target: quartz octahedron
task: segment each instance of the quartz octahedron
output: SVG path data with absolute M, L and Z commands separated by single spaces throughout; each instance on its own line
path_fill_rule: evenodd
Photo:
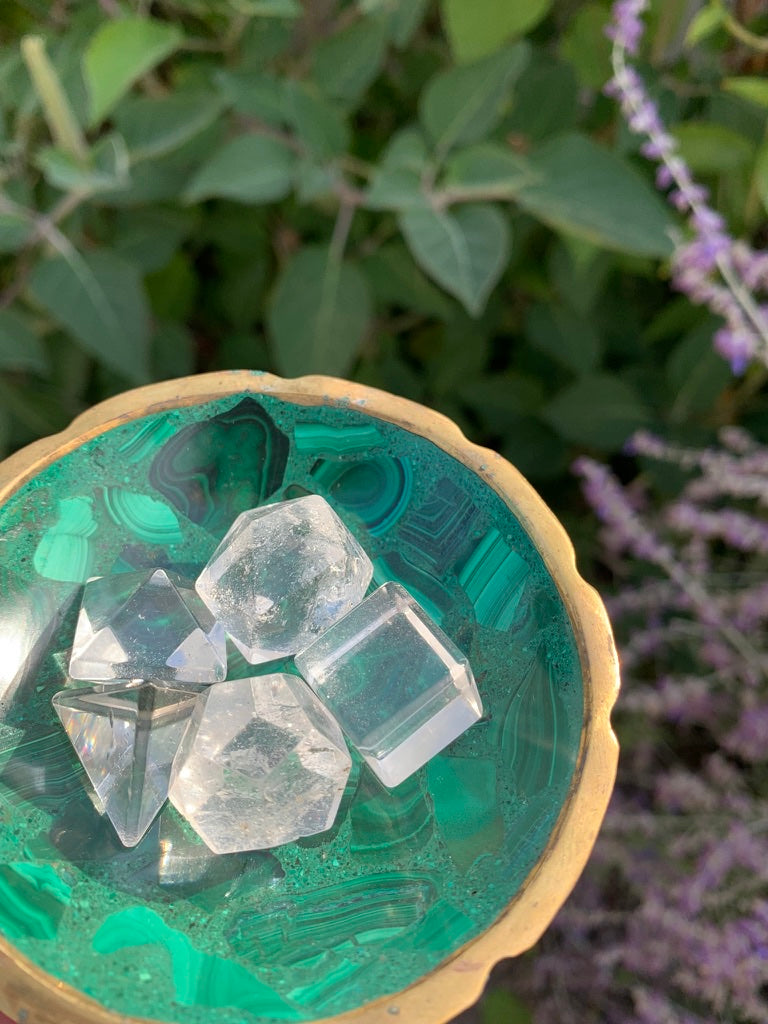
M 198 593 L 247 660 L 255 665 L 291 655 L 306 647 L 363 598 L 373 573 L 370 559 L 327 502 L 321 496 L 311 495 L 243 512 L 228 531 L 196 582 Z
M 274 674 L 261 677 L 223 682 L 203 692 L 174 762 L 168 796 L 174 805 L 216 854 L 274 847 L 331 828 L 351 769 L 351 760 L 338 725 L 303 681 L 289 674 Z
M 124 846 L 134 847 L 145 834 L 167 797 L 171 765 L 199 693 L 199 689 L 164 685 L 153 682 L 124 683 L 61 691 L 52 698 L 54 708 L 93 786 L 100 805 L 114 826 Z
M 388 787 L 396 786 L 459 736 L 482 716 L 482 705 L 467 658 L 399 584 L 387 583 L 358 605 L 295 659 L 296 667 L 337 720 L 351 743 L 356 747 L 379 779 Z
M 224 630 L 200 600 L 191 584 L 161 568 L 94 578 L 86 584 L 74 640 L 69 671 L 72 678 L 92 681 L 122 679 L 151 679 L 208 684 L 225 679 L 226 672 L 226 639 Z

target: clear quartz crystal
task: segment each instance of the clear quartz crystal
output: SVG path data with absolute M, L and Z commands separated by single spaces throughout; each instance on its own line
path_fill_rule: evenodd
M 166 799 L 172 762 L 199 694 L 199 689 L 136 681 L 61 691 L 52 698 L 53 706 L 93 786 L 100 807 L 113 824 L 124 846 L 133 847 L 141 840 Z
M 468 661 L 461 652 L 399 584 L 387 583 L 358 605 L 295 659 L 296 666 L 339 723 L 379 779 L 388 787 L 397 786 L 481 717 L 482 705 Z
M 307 646 L 363 598 L 373 574 L 370 559 L 324 498 L 311 495 L 244 512 L 238 517 L 214 553 L 196 583 L 198 593 L 247 660 L 254 665 L 285 657 Z
M 288 674 L 274 674 L 261 677 L 228 681 L 210 688 L 202 695 L 173 766 L 169 794 L 172 803 L 216 854 L 275 847 L 332 827 L 352 764 L 340 727 L 301 679 Z
M 208 684 L 223 680 L 226 674 L 226 639 L 224 630 L 200 600 L 192 584 L 161 568 L 94 578 L 86 584 L 74 640 L 69 671 L 72 678 L 92 681 L 136 678 Z

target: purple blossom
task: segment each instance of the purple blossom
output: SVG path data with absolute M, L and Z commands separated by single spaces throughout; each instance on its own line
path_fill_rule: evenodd
M 707 189 L 694 181 L 672 135 L 667 131 L 657 108 L 638 73 L 625 59 L 638 53 L 643 33 L 643 16 L 649 5 L 647 0 L 617 0 L 606 33 L 613 42 L 612 60 L 614 75 L 604 91 L 618 101 L 622 113 L 631 130 L 642 137 L 641 154 L 658 164 L 656 182 L 673 206 L 687 217 L 690 239 L 676 245 L 671 265 L 673 285 L 697 304 L 704 305 L 724 319 L 725 323 L 715 336 L 714 347 L 729 363 L 734 374 L 742 374 L 756 357 L 768 365 L 768 313 L 753 293 L 768 289 L 768 253 L 756 252 L 745 241 L 734 241 L 728 233 L 723 218 L 708 205 L 709 197 Z
M 607 469 L 583 458 L 576 464 L 586 495 L 600 518 L 607 562 L 618 583 L 617 593 L 608 600 L 618 640 L 623 682 L 616 719 L 622 745 L 618 784 L 587 872 L 531 961 L 516 962 L 515 985 L 533 1007 L 534 1024 L 575 1020 L 596 1024 L 639 1024 L 643 1022 L 768 1024 L 768 753 L 768 449 L 738 427 L 722 430 L 719 445 L 700 449 L 674 445 L 645 432 L 635 435 L 628 449 L 683 468 L 686 479 L 676 500 L 664 505 L 638 484 L 623 488 Z

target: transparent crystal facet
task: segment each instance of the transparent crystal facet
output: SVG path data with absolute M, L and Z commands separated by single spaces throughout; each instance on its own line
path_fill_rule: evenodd
M 146 832 L 166 799 L 172 762 L 200 691 L 152 682 L 136 682 L 61 691 L 53 697 L 53 706 L 93 786 L 100 807 L 109 818 L 125 847 L 135 846 Z
M 91 681 L 136 678 L 209 684 L 224 679 L 226 674 L 226 640 L 224 630 L 200 600 L 192 585 L 164 569 L 110 575 L 90 580 L 86 585 L 73 645 L 69 671 L 72 678 Z
M 317 495 L 310 495 L 241 513 L 221 542 L 196 583 L 198 593 L 250 664 L 258 664 L 291 655 L 307 646 L 363 598 L 373 572 L 369 558 L 326 501 Z
M 284 673 L 220 683 L 203 694 L 174 762 L 169 792 L 173 804 L 215 853 L 228 853 L 277 846 L 332 827 L 352 764 L 339 726 L 301 679 Z
M 398 785 L 481 717 L 482 705 L 467 659 L 399 583 L 387 583 L 368 597 L 295 659 L 296 666 L 339 723 L 379 779 L 388 787 Z

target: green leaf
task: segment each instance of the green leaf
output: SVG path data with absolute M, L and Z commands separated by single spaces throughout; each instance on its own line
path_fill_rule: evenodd
M 58 147 L 47 147 L 39 152 L 35 162 L 50 185 L 67 192 L 77 191 L 89 194 L 127 188 L 130 184 L 130 161 L 124 140 L 119 134 L 111 133 L 93 145 L 87 165 L 81 163 L 70 154 Z
M 295 183 L 296 197 L 299 203 L 304 204 L 326 199 L 332 194 L 340 176 L 338 170 L 331 165 L 316 163 L 312 160 L 298 160 L 295 176 Z
M 561 476 L 567 469 L 569 458 L 568 448 L 560 436 L 545 423 L 533 416 L 522 416 L 515 421 L 507 432 L 502 444 L 502 453 L 524 476 L 536 480 L 551 480 Z
M 560 54 L 574 69 L 582 86 L 592 89 L 601 89 L 611 76 L 611 41 L 604 35 L 610 12 L 600 3 L 588 2 L 577 11 L 569 21 L 566 29 L 561 37 Z
M 481 1000 L 482 1024 L 533 1024 L 534 1020 L 533 1013 L 529 1007 L 512 993 L 503 989 L 495 989 L 486 992 Z
M 311 83 L 288 81 L 286 85 L 286 115 L 289 123 L 295 130 L 306 147 L 321 161 L 327 161 L 342 154 L 349 148 L 351 139 L 348 125 L 342 114 L 334 104 L 323 97 Z
M 190 375 L 195 372 L 195 339 L 183 323 L 171 321 L 159 323 L 152 340 L 152 367 L 154 379 L 163 380 Z
M 395 46 L 403 50 L 408 46 L 417 30 L 424 20 L 429 4 L 429 0 L 390 0 L 384 6 L 390 12 L 389 21 L 389 34 Z
M 343 375 L 348 372 L 368 328 L 372 310 L 367 282 L 357 267 L 349 263 L 336 260 L 327 246 L 308 246 L 298 251 L 279 276 L 272 297 L 268 314 L 268 325 L 278 371 L 289 376 L 316 373 Z
M 480 417 L 481 421 L 495 431 L 510 429 L 519 417 L 536 413 L 542 405 L 544 398 L 544 390 L 542 384 L 533 377 L 509 374 L 499 374 L 491 376 L 482 376 L 462 382 L 458 388 L 458 397 Z
M 672 247 L 669 235 L 672 226 L 669 211 L 650 185 L 625 160 L 583 135 L 568 133 L 550 140 L 528 155 L 534 178 L 531 182 L 523 184 L 517 195 L 517 202 L 526 210 L 551 227 L 607 248 L 643 256 L 664 257 L 670 254 Z
M 768 79 L 755 76 L 739 76 L 724 79 L 721 86 L 724 91 L 759 106 L 768 107 Z
M 0 253 L 11 253 L 19 251 L 27 244 L 33 232 L 34 225 L 30 217 L 12 212 L 0 212 Z
M 604 249 L 570 235 L 565 235 L 550 251 L 548 263 L 548 278 L 557 295 L 570 307 L 583 317 L 590 314 L 604 290 L 607 277 L 615 269 L 615 257 Z
M 132 16 L 102 24 L 90 41 L 84 54 L 84 74 L 90 100 L 90 126 L 96 126 L 106 117 L 135 81 L 172 53 L 183 41 L 183 34 L 178 26 L 146 18 Z
M 385 19 L 370 16 L 354 22 L 348 27 L 319 43 L 314 49 L 313 76 L 325 94 L 332 98 L 351 103 L 356 103 L 379 73 L 386 51 L 387 34 Z
M 601 349 L 600 337 L 590 322 L 565 306 L 542 305 L 533 306 L 527 315 L 525 329 L 526 336 L 533 346 L 543 352 L 560 365 L 577 374 L 583 374 L 596 369 L 600 361 Z
M 293 174 L 297 158 L 295 153 L 280 141 L 268 137 L 256 135 L 242 135 L 226 143 L 211 156 L 196 173 L 185 191 L 184 198 L 185 202 L 194 202 L 213 197 L 223 197 L 246 203 L 268 203 L 282 198 L 290 192 L 293 182 Z
M 224 106 L 224 99 L 212 93 L 194 90 L 161 97 L 129 96 L 122 101 L 114 112 L 113 120 L 124 139 L 130 153 L 132 162 L 163 156 L 176 150 L 204 130 L 216 120 Z
M 419 313 L 427 316 L 449 321 L 455 317 L 456 307 L 444 294 L 431 283 L 415 264 L 406 247 L 401 242 L 390 242 L 380 247 L 363 261 L 362 267 L 373 289 L 377 302 L 389 307 L 393 306 L 410 313 Z
M 177 252 L 167 265 L 147 276 L 145 283 L 145 287 L 152 311 L 155 317 L 161 320 L 184 322 L 191 316 L 198 290 L 198 279 L 190 263 L 189 257 L 183 252 Z
M 427 148 L 421 133 L 415 126 L 402 130 L 394 135 L 389 143 L 375 172 L 365 196 L 365 207 L 376 210 L 400 210 L 416 204 L 423 204 L 422 176 L 427 164 Z
M 506 0 L 502 3 L 497 0 L 441 0 L 442 18 L 454 57 L 458 63 L 474 61 L 495 51 L 510 40 L 523 35 L 537 25 L 547 14 L 552 6 L 552 0 Z
M 150 205 L 127 212 L 119 210 L 114 212 L 114 231 L 112 243 L 115 252 L 128 261 L 136 264 L 143 273 L 149 273 L 160 269 L 167 264 L 184 241 L 192 232 L 196 223 L 195 210 Z
M 39 338 L 25 317 L 11 310 L 0 310 L 0 370 L 21 371 L 31 371 L 43 376 L 49 374 L 50 366 L 46 351 Z
M 693 47 L 707 38 L 720 28 L 724 22 L 727 11 L 718 3 L 711 3 L 697 12 L 691 21 L 687 29 L 684 42 L 686 47 Z
M 133 382 L 144 383 L 148 377 L 149 313 L 139 274 L 136 268 L 108 250 L 98 250 L 82 255 L 73 250 L 67 257 L 56 256 L 36 265 L 28 286 L 32 297 L 56 322 L 67 330 L 83 347 L 103 364 Z
M 501 275 L 508 260 L 510 245 L 510 228 L 504 215 L 494 206 L 483 204 L 465 205 L 451 212 L 437 210 L 428 206 L 406 210 L 399 218 L 400 227 L 415 260 L 427 274 L 460 300 L 470 315 L 479 316 L 485 307 L 489 294 Z
M 297 18 L 302 15 L 303 10 L 299 0 L 237 0 L 231 4 L 239 13 L 250 16 L 285 18 Z
M 764 142 L 758 152 L 754 170 L 754 181 L 755 187 L 765 210 L 768 211 L 768 142 Z
M 131 170 L 131 183 L 128 188 L 100 194 L 98 202 L 112 206 L 136 207 L 158 202 L 168 202 L 178 205 L 183 192 L 194 174 L 210 155 L 223 145 L 224 134 L 222 121 L 217 120 L 206 129 L 189 140 L 180 147 L 165 155 L 133 164 Z
M 733 171 L 751 162 L 754 151 L 753 145 L 749 139 L 725 126 L 715 122 L 692 121 L 672 126 L 671 131 L 677 140 L 682 157 L 687 162 L 694 174 L 719 174 Z
M 488 135 L 499 122 L 510 96 L 512 85 L 527 63 L 529 50 L 523 42 L 503 49 L 474 63 L 440 72 L 431 79 L 421 94 L 419 108 L 420 119 L 440 155 L 446 153 L 454 146 L 479 141 Z
M 481 198 L 492 192 L 495 198 L 514 198 L 522 185 L 533 177 L 526 159 L 495 143 L 482 143 L 456 152 L 447 162 L 442 185 L 446 189 L 459 188 L 464 195 L 476 190 Z
M 283 80 L 267 73 L 241 70 L 219 70 L 215 76 L 215 80 L 225 99 L 231 105 L 235 112 L 245 117 L 257 118 L 274 125 L 281 125 L 287 123 L 289 119 L 286 93 Z
M 579 83 L 574 70 L 570 64 L 549 57 L 545 50 L 537 48 L 516 85 L 511 113 L 503 125 L 504 135 L 517 135 L 533 142 L 539 141 L 549 136 L 572 129 L 576 123 L 581 111 L 579 96 Z
M 674 422 L 686 422 L 692 416 L 708 414 L 732 377 L 728 364 L 714 349 L 712 343 L 713 334 L 717 327 L 717 322 L 708 317 L 704 322 L 691 330 L 676 344 L 666 362 L 665 377 L 670 403 L 670 419 Z
M 217 269 L 219 273 L 219 283 L 211 295 L 208 305 L 212 319 L 231 326 L 234 331 L 247 333 L 264 317 L 264 296 L 269 268 L 267 258 L 254 246 L 249 258 L 222 253 L 217 260 Z
M 604 451 L 617 451 L 634 431 L 650 424 L 651 413 L 634 388 L 617 376 L 606 374 L 595 374 L 581 378 L 563 390 L 550 401 L 543 411 L 544 418 L 565 440 Z

